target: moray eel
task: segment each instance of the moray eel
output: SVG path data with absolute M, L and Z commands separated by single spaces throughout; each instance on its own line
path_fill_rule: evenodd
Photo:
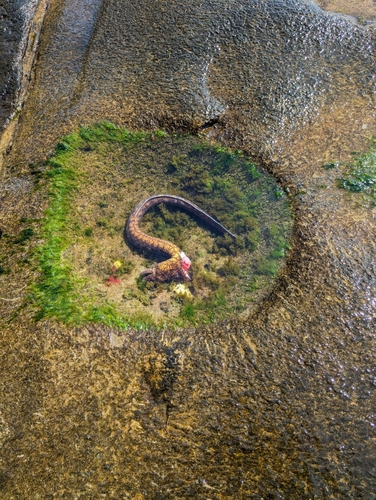
M 173 205 L 195 215 L 221 234 L 227 234 L 236 239 L 235 235 L 229 231 L 217 221 L 193 203 L 181 197 L 172 195 L 162 194 L 164 195 L 154 195 L 140 202 L 135 208 L 130 215 L 125 228 L 124 235 L 125 239 L 134 246 L 146 252 L 156 252 L 164 254 L 170 258 L 140 273 L 144 280 L 151 281 L 163 282 L 176 280 L 181 281 L 191 281 L 188 271 L 191 265 L 191 261 L 181 249 L 173 243 L 147 235 L 140 230 L 139 224 L 144 214 L 152 207 L 162 203 Z

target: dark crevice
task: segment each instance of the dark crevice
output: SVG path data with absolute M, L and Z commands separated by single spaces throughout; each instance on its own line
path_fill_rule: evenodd
M 208 121 L 203 124 L 200 128 L 200 130 L 204 130 L 213 126 L 219 123 L 219 119 L 220 118 L 216 117 Z

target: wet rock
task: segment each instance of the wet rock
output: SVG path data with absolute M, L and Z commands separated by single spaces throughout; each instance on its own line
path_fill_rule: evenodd
M 0 449 L 11 435 L 11 431 L 8 425 L 3 417 L 0 412 Z
M 14 106 L 16 102 L 21 80 L 21 67 L 23 54 L 27 44 L 27 37 L 29 32 L 31 20 L 37 7 L 38 0 L 11 0 L 0 2 L 0 52 L 1 56 L 0 61 L 0 131 L 14 110 Z
M 253 317 L 189 330 L 167 331 L 128 331 L 109 342 L 111 328 L 98 325 L 85 326 L 84 344 L 77 329 L 49 320 L 37 323 L 15 304 L 1 300 L 1 358 L 2 410 L 17 428 L 14 441 L 3 443 L 0 485 L 4 497 L 34 498 L 70 494 L 91 498 L 95 494 L 110 498 L 264 498 L 267 491 L 270 498 L 372 498 L 375 481 L 375 332 L 375 216 L 372 210 L 356 207 L 355 199 L 337 188 L 335 174 L 324 175 L 322 164 L 351 159 L 351 151 L 366 149 L 368 137 L 376 133 L 374 103 L 375 79 L 375 32 L 346 18 L 325 13 L 309 2 L 286 0 L 260 1 L 123 2 L 81 2 L 53 2 L 44 28 L 34 86 L 25 105 L 9 163 L 16 170 L 36 158 L 45 158 L 60 135 L 70 132 L 75 125 L 107 119 L 136 128 L 198 129 L 205 125 L 209 138 L 254 154 L 290 191 L 295 211 L 294 240 L 286 271 Z M 39 276 L 27 268 L 15 275 L 1 275 L 1 298 L 9 298 L 5 292 L 27 285 Z

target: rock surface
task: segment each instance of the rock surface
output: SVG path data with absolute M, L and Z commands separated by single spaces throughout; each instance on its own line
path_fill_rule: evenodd
M 208 499 L 275 498 L 375 498 L 376 351 L 375 253 L 376 249 L 375 209 L 356 208 L 354 201 L 336 186 L 336 172 L 322 169 L 324 161 L 349 159 L 351 151 L 365 149 L 368 137 L 375 134 L 375 32 L 348 19 L 326 13 L 312 3 L 295 0 L 193 0 L 189 2 L 152 0 L 52 1 L 45 19 L 32 91 L 22 112 L 5 176 L 27 176 L 29 161 L 46 157 L 59 136 L 79 125 L 106 119 L 135 129 L 161 127 L 197 131 L 204 127 L 209 137 L 252 154 L 290 190 L 296 215 L 294 240 L 286 272 L 256 315 L 243 322 L 236 321 L 179 332 L 120 332 L 94 325 L 72 329 L 49 321 L 34 323 L 19 310 L 17 319 L 9 306 L 27 294 L 23 286 L 37 277 L 30 270 L 12 280 L 3 275 L 0 378 L 2 446 L 0 462 L 0 495 L 4 498 L 123 498 L 141 499 L 196 498 Z M 10 228 L 20 216 L 39 216 L 46 200 L 31 199 L 24 182 L 4 200 L 2 224 Z
M 14 110 L 14 106 L 16 101 L 21 81 L 21 72 L 22 60 L 27 44 L 27 39 L 30 28 L 31 20 L 35 12 L 37 6 L 38 0 L 10 0 L 0 2 L 0 52 L 1 56 L 0 63 L 0 129 L 3 128 L 8 118 Z
M 350 3 L 346 0 L 318 0 L 317 2 L 323 9 L 345 15 L 350 15 L 355 17 L 359 22 L 364 23 L 373 22 L 376 18 L 376 6 L 374 0 L 352 0 Z

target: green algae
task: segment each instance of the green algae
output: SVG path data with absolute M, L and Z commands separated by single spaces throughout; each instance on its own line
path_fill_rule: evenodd
M 22 230 L 21 230 L 20 234 L 12 241 L 16 244 L 23 244 L 31 238 L 34 234 L 34 230 L 31 228 L 26 228 Z
M 337 180 L 340 187 L 354 193 L 362 193 L 364 201 L 374 207 L 376 203 L 376 140 L 372 140 L 368 151 L 361 153 L 353 153 L 353 160 L 345 165 L 345 172 L 343 176 Z
M 323 165 L 324 170 L 337 169 L 342 168 L 343 172 L 342 176 L 337 179 L 338 186 L 352 193 L 356 193 L 360 196 L 357 205 L 366 208 L 372 208 L 376 206 L 376 139 L 371 139 L 369 145 L 368 150 L 364 152 L 352 152 L 353 159 L 348 162 L 330 162 Z
M 38 310 L 37 318 L 53 317 L 69 324 L 96 322 L 119 328 L 178 327 L 208 323 L 236 314 L 248 314 L 253 306 L 270 288 L 284 258 L 292 226 L 290 209 L 286 197 L 276 197 L 276 189 L 280 189 L 269 175 L 264 174 L 240 152 L 207 143 L 203 138 L 175 134 L 135 132 L 105 122 L 91 127 L 82 127 L 75 133 L 60 140 L 52 157 L 48 160 L 45 175 L 49 192 L 49 207 L 46 212 L 41 235 L 44 242 L 37 251 L 40 280 L 33 285 L 30 297 Z M 176 284 L 148 283 L 139 278 L 140 271 L 155 264 L 155 256 L 143 255 L 125 245 L 122 235 L 126 220 L 134 206 L 143 198 L 158 193 L 175 194 L 189 199 L 214 216 L 226 227 L 237 235 L 236 240 L 215 234 L 200 221 L 177 209 L 159 205 L 145 215 L 142 225 L 144 231 L 157 237 L 172 241 L 189 254 L 192 260 L 193 280 L 187 284 L 187 295 L 176 294 Z
M 0 266 L 0 275 L 7 274 L 11 273 L 10 272 L 10 270 L 5 267 L 1 265 Z

